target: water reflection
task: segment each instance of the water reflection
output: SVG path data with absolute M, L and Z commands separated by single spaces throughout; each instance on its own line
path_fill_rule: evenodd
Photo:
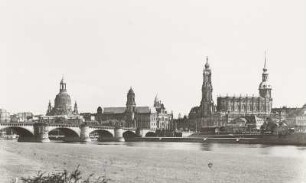
M 306 147 L 302 146 L 278 146 L 274 145 L 252 144 L 227 144 L 209 143 L 203 142 L 205 143 L 199 143 L 177 142 L 102 142 L 94 141 L 86 144 L 86 145 L 90 145 L 113 146 L 124 146 L 130 148 L 135 148 L 158 149 L 182 150 L 187 151 L 212 151 L 225 154 L 230 152 L 232 153 L 244 155 L 251 154 L 255 154 L 268 156 L 281 157 L 301 157 L 306 158 Z M 51 141 L 54 143 L 61 143 L 56 141 Z M 76 144 L 75 142 L 71 144 Z M 82 145 L 84 144 L 76 143 Z
M 202 143 L 201 146 L 201 150 L 204 151 L 212 151 L 212 144 L 208 143 Z

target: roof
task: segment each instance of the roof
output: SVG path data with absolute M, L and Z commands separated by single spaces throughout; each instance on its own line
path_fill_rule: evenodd
M 125 113 L 126 109 L 126 107 L 107 107 L 103 108 L 103 113 L 106 114 L 121 114 Z M 151 111 L 150 107 L 146 106 L 138 106 L 140 107 L 136 107 L 136 111 L 134 112 L 139 113 L 151 113 Z
M 146 106 L 138 106 L 140 107 L 136 107 L 136 113 L 151 113 L 150 107 Z
M 103 113 L 106 114 L 117 114 L 124 113 L 126 109 L 126 107 L 107 107 L 103 108 Z

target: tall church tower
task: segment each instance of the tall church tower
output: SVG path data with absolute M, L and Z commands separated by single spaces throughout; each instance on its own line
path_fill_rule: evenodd
M 267 98 L 272 98 L 271 92 L 272 88 L 273 87 L 269 84 L 268 79 L 268 75 L 269 75 L 267 71 L 266 64 L 266 57 L 265 55 L 265 59 L 264 66 L 262 76 L 262 81 L 259 86 L 259 91 L 260 97 Z
M 135 113 L 136 105 L 135 98 L 135 94 L 132 88 L 132 86 L 128 92 L 127 96 L 126 109 L 126 116 L 127 126 L 130 127 L 135 127 L 136 123 L 135 125 Z
M 210 66 L 208 62 L 208 57 L 206 57 L 206 61 L 205 68 L 203 72 L 203 77 L 202 94 L 202 98 L 200 106 L 200 115 L 201 117 L 205 117 L 211 115 L 214 111 L 214 104 L 212 96 L 213 86 L 212 88 L 211 75 L 211 71 Z

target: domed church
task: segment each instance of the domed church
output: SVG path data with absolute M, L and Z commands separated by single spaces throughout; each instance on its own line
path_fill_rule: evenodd
M 65 116 L 78 115 L 78 110 L 76 101 L 72 110 L 71 99 L 71 98 L 69 94 L 67 93 L 66 82 L 65 84 L 64 79 L 63 77 L 60 83 L 60 90 L 58 94 L 56 96 L 54 102 L 54 107 L 52 107 L 50 100 L 49 102 L 48 109 L 46 115 L 49 116 Z

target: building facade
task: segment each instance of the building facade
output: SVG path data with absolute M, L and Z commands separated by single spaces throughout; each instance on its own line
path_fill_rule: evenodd
M 10 113 L 8 112 L 4 109 L 0 109 L 0 122 L 10 122 Z
M 272 117 L 275 121 L 276 122 L 283 122 L 289 126 L 287 127 L 294 128 L 296 132 L 306 132 L 306 104 L 300 108 L 296 107 L 296 108 L 283 107 L 279 108 L 273 108 L 272 111 Z
M 33 121 L 33 117 L 34 117 L 33 113 L 29 112 L 22 112 L 15 114 L 11 115 L 11 122 L 14 123 L 25 122 L 29 122 Z
M 127 101 L 125 107 L 98 107 L 96 117 L 96 121 L 102 124 L 109 125 L 116 125 L 112 121 L 119 123 L 121 126 L 155 130 L 160 129 L 169 129 L 170 120 L 172 120 L 171 114 L 168 114 L 163 104 L 156 97 L 154 103 L 154 107 L 144 106 L 136 106 L 135 93 L 131 87 L 127 94 Z
M 265 62 L 262 75 L 262 80 L 260 84 L 259 85 L 259 96 L 255 97 L 254 95 L 249 97 L 250 96 L 221 96 L 217 98 L 217 112 L 229 115 L 230 119 L 235 118 L 241 116 L 254 115 L 264 117 L 266 117 L 270 115 L 272 108 L 272 94 L 271 96 L 272 86 L 269 84 L 268 79 L 268 74 L 266 66 L 266 60 Z

